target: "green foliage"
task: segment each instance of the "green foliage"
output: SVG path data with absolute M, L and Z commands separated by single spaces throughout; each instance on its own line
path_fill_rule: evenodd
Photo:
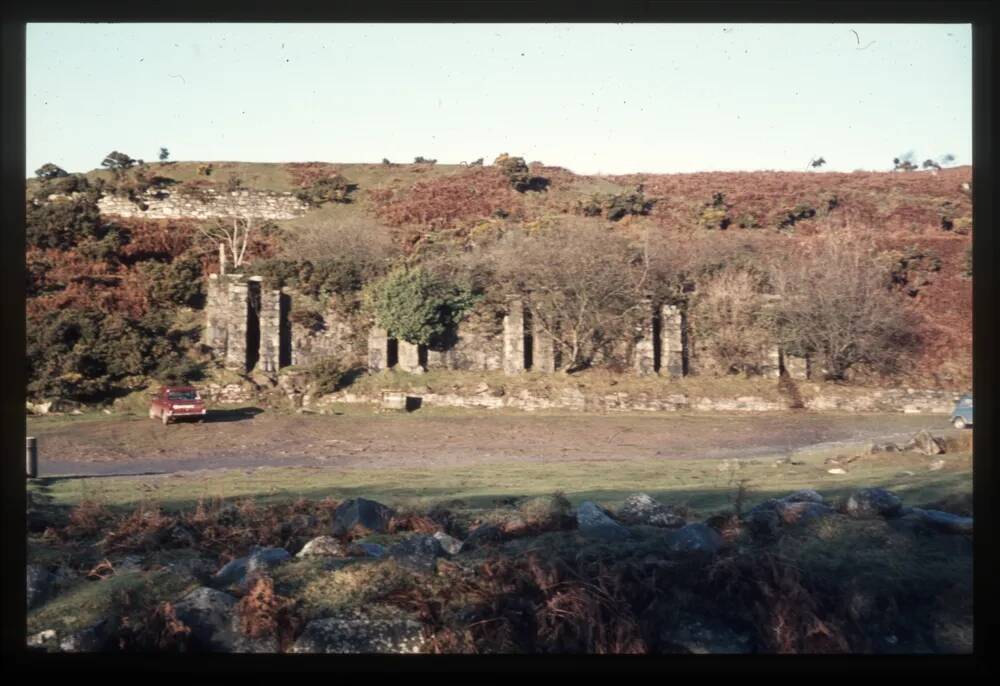
M 432 165 L 437 163 L 437 159 L 429 159 L 422 156 L 418 156 L 414 158 L 414 164 L 430 164 Z
M 336 359 L 332 358 L 324 358 L 311 366 L 308 373 L 310 379 L 314 385 L 315 392 L 320 395 L 324 395 L 336 392 L 339 388 L 344 376 L 345 372 Z
M 495 159 L 493 163 L 508 179 L 512 187 L 519 192 L 523 192 L 531 186 L 531 175 L 528 166 L 523 157 L 512 157 L 504 153 Z
M 167 263 L 150 261 L 143 264 L 142 269 L 147 282 L 147 291 L 152 302 L 161 307 L 180 306 L 194 306 L 199 303 L 203 294 L 202 263 L 196 256 L 186 255 Z
M 161 147 L 159 153 L 159 162 L 167 162 L 169 158 L 170 154 L 166 147 Z
M 73 198 L 60 199 L 51 202 L 34 200 L 26 203 L 26 240 L 29 247 L 69 249 L 86 239 L 102 239 L 109 229 L 101 220 L 97 204 L 98 193 L 93 190 Z
M 28 317 L 26 342 L 28 378 L 27 392 L 30 397 L 56 397 L 85 401 L 125 392 L 143 386 L 147 375 L 191 379 L 197 376 L 198 367 L 184 358 L 184 350 L 191 345 L 198 332 L 173 330 L 165 314 L 153 314 L 137 319 L 90 310 L 72 310 L 66 309 Z
M 115 173 L 118 174 L 133 167 L 137 161 L 125 154 L 117 151 L 113 151 L 106 156 L 100 165 L 105 167 Z
M 380 326 L 385 327 L 391 337 L 417 344 L 428 344 L 457 324 L 463 316 L 481 298 L 467 287 L 456 285 L 433 275 L 422 267 L 404 268 L 396 269 L 374 284 L 367 292 L 368 301 Z
M 330 202 L 349 203 L 351 200 L 349 194 L 357 187 L 339 174 L 317 179 L 312 185 L 297 192 L 296 197 L 310 205 L 317 206 Z
M 578 201 L 577 210 L 585 216 L 591 217 L 604 216 L 611 221 L 618 221 L 626 216 L 633 215 L 647 215 L 655 202 L 646 199 L 640 188 L 632 192 L 613 194 L 594 194 L 584 201 Z
M 967 247 L 964 253 L 964 270 L 963 272 L 964 276 L 971 278 L 973 275 L 973 247 L 971 242 Z
M 711 202 L 705 204 L 698 218 L 698 222 L 701 227 L 707 229 L 718 229 L 723 230 L 727 229 L 732 222 L 729 213 L 731 206 L 726 202 L 724 194 L 720 192 L 715 192 Z
M 67 177 L 68 173 L 58 166 L 52 163 L 46 163 L 35 171 L 35 176 L 43 180 L 50 180 L 62 177 Z
M 290 286 L 305 294 L 313 297 L 334 294 L 344 294 L 360 290 L 364 284 L 365 273 L 364 265 L 359 264 L 349 253 L 334 258 L 322 259 L 313 261 L 275 258 L 255 262 L 254 270 L 276 288 Z

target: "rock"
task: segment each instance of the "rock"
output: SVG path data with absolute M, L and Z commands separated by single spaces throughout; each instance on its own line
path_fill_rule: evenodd
M 438 541 L 448 555 L 458 555 L 461 551 L 463 546 L 463 542 L 443 532 L 439 531 L 433 535 Z
M 928 466 L 928 471 L 938 471 L 942 469 L 946 464 L 945 460 L 941 459 L 937 459 L 930 462 Z
M 943 441 L 933 436 L 926 430 L 922 430 L 913 437 L 911 442 L 917 451 L 927 455 L 936 455 L 943 454 L 945 450 Z
M 791 503 L 807 502 L 824 504 L 824 497 L 816 491 L 811 489 L 803 489 L 784 496 L 781 500 L 782 502 Z
M 503 537 L 501 531 L 497 526 L 490 524 L 483 524 L 470 531 L 463 546 L 470 549 L 479 547 L 485 544 L 496 543 L 502 541 Z
M 393 546 L 388 549 L 388 556 L 402 566 L 411 570 L 425 573 L 435 571 L 437 558 L 447 555 L 439 540 L 433 536 L 418 535 L 409 538 Z
M 646 493 L 638 493 L 629 496 L 617 513 L 617 518 L 626 524 L 633 525 L 645 525 L 673 528 L 682 527 L 685 523 L 684 518 L 675 513 L 671 508 L 655 500 Z
M 45 568 L 39 565 L 29 564 L 26 569 L 26 596 L 27 608 L 32 608 L 44 602 L 48 597 L 52 587 L 54 579 L 53 575 Z
M 743 522 L 750 534 L 756 537 L 769 538 L 776 536 L 780 530 L 782 520 L 777 511 L 777 501 L 769 500 L 753 508 L 743 516 Z
M 668 533 L 667 540 L 670 550 L 687 553 L 694 552 L 712 554 L 716 553 L 723 543 L 722 538 L 718 531 L 703 523 L 692 523 Z
M 206 587 L 200 587 L 190 592 L 174 605 L 176 617 L 191 629 L 191 638 L 197 647 L 203 650 L 218 652 L 228 652 L 232 651 L 236 636 L 231 625 L 233 610 L 237 602 L 236 598 L 220 591 Z
M 910 508 L 910 514 L 915 515 L 921 519 L 930 527 L 947 533 L 962 534 L 973 534 L 973 518 L 960 516 L 937 510 L 926 510 L 918 508 Z
M 311 540 L 306 543 L 296 556 L 298 558 L 321 556 L 336 557 L 347 557 L 347 547 L 339 540 L 330 536 L 321 536 Z
M 796 524 L 821 518 L 835 513 L 834 509 L 824 504 L 810 501 L 801 501 L 797 502 L 781 502 L 776 511 L 783 524 Z
M 347 500 L 337 507 L 334 514 L 333 534 L 340 536 L 350 533 L 357 535 L 361 535 L 373 533 L 385 533 L 394 511 L 378 502 L 362 498 Z
M 869 488 L 860 490 L 851 495 L 846 502 L 845 511 L 849 516 L 856 518 L 869 518 L 879 516 L 890 517 L 898 513 L 903 505 L 900 498 L 889 491 L 879 488 Z
M 416 621 L 397 619 L 353 619 L 327 618 L 310 622 L 289 652 L 297 653 L 348 654 L 363 653 L 392 654 L 421 652 L 425 644 L 421 625 Z
M 528 524 L 522 517 L 515 515 L 500 523 L 500 527 L 501 533 L 507 538 L 522 536 L 528 532 L 529 528 Z
M 674 627 L 661 633 L 661 637 L 664 642 L 677 646 L 692 654 L 747 654 L 752 652 L 752 641 L 751 636 L 734 631 L 724 623 L 708 619 L 685 616 L 681 617 Z
M 94 624 L 81 630 L 70 633 L 59 641 L 59 649 L 64 652 L 78 653 L 83 652 L 100 652 L 109 647 L 111 637 L 117 625 L 117 620 L 105 618 Z
M 26 642 L 28 647 L 33 648 L 45 648 L 56 643 L 57 639 L 57 635 L 56 631 L 49 629 L 27 637 Z
M 164 540 L 164 544 L 170 547 L 185 548 L 192 548 L 196 545 L 198 537 L 196 533 L 190 528 L 180 523 L 176 523 L 165 533 Z
M 386 555 L 386 551 L 385 547 L 379 544 L 375 543 L 359 542 L 352 545 L 351 553 L 356 551 L 360 556 L 364 556 L 377 558 L 381 558 Z
M 838 475 L 842 475 L 847 473 L 847 471 L 842 468 L 837 467 L 839 468 L 833 468 L 826 471 L 830 474 Z
M 591 501 L 585 501 L 578 507 L 576 512 L 578 527 L 581 534 L 588 537 L 612 540 L 619 540 L 631 537 L 629 530 L 616 522 L 601 508 Z
M 248 556 L 232 560 L 220 569 L 212 578 L 215 583 L 222 586 L 239 585 L 244 584 L 252 573 L 267 569 L 290 559 L 290 554 L 282 548 L 262 548 L 254 547 Z

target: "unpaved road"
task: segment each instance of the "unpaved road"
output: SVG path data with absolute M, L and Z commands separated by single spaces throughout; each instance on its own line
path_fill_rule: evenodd
M 40 476 L 135 474 L 265 466 L 327 466 L 341 468 L 425 468 L 471 466 L 498 461 L 555 461 L 705 458 L 728 458 L 790 453 L 819 446 L 877 441 L 904 441 L 922 428 L 942 437 L 956 433 L 943 415 L 868 414 L 864 415 L 793 412 L 754 414 L 707 414 L 537 415 L 476 412 L 449 414 L 382 415 L 359 413 L 325 416 L 220 411 L 203 424 L 183 423 L 164 426 L 153 420 L 133 418 L 61 421 L 44 418 L 28 422 L 28 433 L 38 438 Z

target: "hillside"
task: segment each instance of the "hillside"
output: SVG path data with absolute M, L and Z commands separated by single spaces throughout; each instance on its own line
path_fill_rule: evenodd
M 412 256 L 425 246 L 453 240 L 466 245 L 506 229 L 601 224 L 636 242 L 656 240 L 667 250 L 704 264 L 796 259 L 818 235 L 847 226 L 861 231 L 888 262 L 902 308 L 917 315 L 921 349 L 897 380 L 914 385 L 961 388 L 971 383 L 971 192 L 971 167 L 958 167 L 935 172 L 721 172 L 689 174 L 577 175 L 561 167 L 530 163 L 518 188 L 505 167 L 426 164 L 243 163 L 218 161 L 150 163 L 144 173 L 170 192 L 253 190 L 284 193 L 313 189 L 332 176 L 346 189 L 338 201 L 316 202 L 302 217 L 274 222 L 276 229 L 251 246 L 251 260 L 294 254 L 299 237 L 343 225 L 357 225 L 371 236 L 380 234 Z M 199 238 L 196 222 L 188 220 L 117 220 L 109 218 L 120 243 L 101 250 L 49 246 L 29 248 L 29 315 L 38 316 L 67 308 L 120 311 L 132 317 L 179 304 L 179 300 L 150 297 L 147 283 L 150 268 L 165 269 L 184 257 L 189 271 L 195 259 L 202 272 L 215 269 L 216 253 Z M 112 172 L 97 169 L 84 175 L 89 182 L 114 182 Z M 40 179 L 27 180 L 28 198 L 44 190 Z M 186 298 L 186 304 L 198 307 L 198 298 Z

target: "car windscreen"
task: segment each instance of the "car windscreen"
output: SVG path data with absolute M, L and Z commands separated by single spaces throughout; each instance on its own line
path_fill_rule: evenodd
M 179 392 L 168 392 L 167 397 L 170 400 L 174 400 L 193 401 L 198 399 L 197 391 L 181 391 Z

